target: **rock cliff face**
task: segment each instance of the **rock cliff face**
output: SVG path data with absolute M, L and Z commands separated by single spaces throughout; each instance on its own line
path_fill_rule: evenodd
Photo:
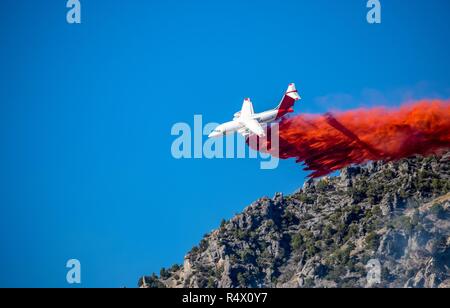
M 175 265 L 169 269 L 162 269 L 160 275 L 145 276 L 139 280 L 139 287 L 188 287 L 192 288 L 215 287 L 367 287 L 450 287 L 450 152 L 442 156 L 424 158 L 416 157 L 393 163 L 375 162 L 342 170 L 340 176 L 305 182 L 303 189 L 287 197 L 277 193 L 273 199 L 264 197 L 250 205 L 240 214 L 227 221 L 223 221 L 218 229 L 207 235 L 185 257 L 183 265 Z

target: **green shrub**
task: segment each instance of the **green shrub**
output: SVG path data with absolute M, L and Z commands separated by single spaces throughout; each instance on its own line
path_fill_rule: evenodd
M 328 280 L 336 282 L 340 282 L 342 277 L 345 276 L 345 275 L 347 271 L 346 267 L 343 265 L 337 265 L 330 269 L 328 273 L 325 277 L 326 280 Z
M 170 277 L 170 272 L 163 267 L 163 268 L 160 269 L 160 277 L 164 279 L 166 279 Z
M 165 285 L 159 281 L 159 280 L 155 273 L 154 273 L 150 276 L 146 276 L 142 279 L 139 282 L 139 287 L 143 286 L 145 284 L 146 287 L 151 288 L 165 288 Z
M 208 241 L 204 239 L 203 239 L 200 241 L 199 248 L 201 251 L 205 251 L 208 247 Z
M 224 219 L 222 219 L 220 225 L 220 229 L 223 230 L 225 229 L 226 225 L 226 220 Z
M 241 272 L 240 271 L 237 275 L 237 280 L 239 284 L 239 286 L 244 287 L 247 285 L 247 275 Z
M 376 184 L 375 182 L 371 182 L 368 186 L 366 192 L 367 197 L 369 201 L 372 205 L 378 204 L 381 200 L 381 198 L 385 193 L 387 189 L 387 188 L 382 185 Z
M 175 264 L 171 266 L 170 271 L 171 272 L 175 272 L 179 270 L 180 269 L 180 265 L 176 264 Z
M 240 229 L 236 229 L 234 232 L 235 237 L 239 239 L 240 240 L 245 240 L 249 237 L 250 233 L 249 231 Z
M 197 246 L 193 246 L 193 247 L 190 252 L 191 254 L 195 254 L 199 252 L 199 248 Z
M 313 244 L 315 243 L 308 242 L 306 245 L 307 258 L 310 258 L 314 256 L 318 251 L 317 247 Z
M 307 204 L 313 204 L 315 200 L 313 197 L 308 195 L 304 193 L 301 193 L 297 194 L 296 198 L 300 201 Z
M 291 242 L 291 246 L 292 250 L 296 251 L 300 249 L 304 243 L 303 238 L 301 234 L 296 234 L 292 237 Z
M 317 181 L 316 188 L 316 189 L 322 192 L 326 191 L 329 187 L 329 185 L 328 180 L 324 179 L 323 179 L 318 182 Z
M 331 238 L 336 232 L 333 228 L 331 224 L 325 226 L 322 233 L 324 238 L 327 239 Z
M 209 277 L 208 279 L 207 288 L 214 288 L 215 286 L 215 281 L 213 277 Z
M 378 249 L 380 239 L 378 234 L 374 232 L 370 232 L 366 237 L 365 239 L 366 247 L 369 249 L 374 251 Z
M 353 223 L 348 227 L 348 230 L 347 234 L 344 239 L 346 241 L 357 236 L 359 229 L 358 225 Z
M 446 211 L 443 207 L 443 206 L 439 204 L 435 204 L 430 208 L 430 212 L 435 215 L 436 215 L 436 217 L 440 219 L 444 219 L 446 215 Z
M 407 233 L 409 234 L 414 230 L 414 226 L 411 222 L 411 218 L 410 218 L 406 216 L 401 216 L 403 217 L 398 218 L 396 225 L 397 228 L 403 230 Z
M 350 197 L 352 198 L 354 203 L 359 203 L 363 201 L 363 200 L 367 198 L 366 189 L 367 189 L 365 185 L 361 185 L 353 188 L 349 188 L 347 192 Z
M 249 263 L 253 261 L 254 259 L 254 254 L 252 250 L 248 249 L 244 249 L 244 250 L 240 252 L 240 256 L 241 260 L 245 263 Z

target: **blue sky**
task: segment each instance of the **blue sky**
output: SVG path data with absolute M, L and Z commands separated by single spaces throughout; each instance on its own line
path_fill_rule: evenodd
M 279 191 L 290 193 L 302 185 L 306 174 L 293 161 L 282 161 L 276 170 L 260 170 L 258 159 L 174 160 L 170 151 L 174 137 L 169 133 L 175 122 L 192 123 L 194 114 L 202 114 L 205 122 L 228 121 L 240 107 L 244 97 L 250 96 L 257 111 L 275 107 L 289 82 L 296 82 L 303 99 L 296 107 L 297 112 L 318 112 L 379 104 L 399 105 L 402 100 L 427 97 L 448 97 L 450 93 L 449 76 L 449 0 L 382 1 L 382 25 L 369 25 L 366 21 L 366 1 L 298 1 L 252 1 L 246 0 L 206 1 L 82 0 L 82 25 L 67 25 L 65 1 L 3 0 L 0 4 L 0 278 L 0 287 L 70 287 L 66 282 L 66 261 L 73 258 L 79 259 L 82 266 L 82 287 L 135 287 L 139 277 L 183 261 L 183 255 L 207 233 L 218 226 L 222 218 L 229 218 L 256 199 Z

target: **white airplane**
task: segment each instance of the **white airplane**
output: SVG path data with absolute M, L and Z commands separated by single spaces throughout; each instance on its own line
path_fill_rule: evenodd
M 295 102 L 301 98 L 296 89 L 295 84 L 291 83 L 278 106 L 274 109 L 258 113 L 254 113 L 253 105 L 249 98 L 246 98 L 243 103 L 241 111 L 235 113 L 232 121 L 224 123 L 218 126 L 209 134 L 209 138 L 219 137 L 237 132 L 246 137 L 252 134 L 262 137 L 265 136 L 265 131 L 263 126 L 280 118 L 286 114 L 293 112 L 292 108 Z

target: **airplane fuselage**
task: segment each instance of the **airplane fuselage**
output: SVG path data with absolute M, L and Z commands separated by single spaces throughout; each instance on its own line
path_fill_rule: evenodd
M 242 118 L 236 117 L 233 120 L 222 124 L 215 128 L 213 132 L 210 135 L 210 137 L 217 137 L 223 135 L 234 134 L 232 133 L 238 132 L 244 135 L 244 136 L 250 134 L 245 130 L 247 130 L 245 126 L 242 122 Z M 249 117 L 256 120 L 261 124 L 266 124 L 272 122 L 276 119 L 278 114 L 278 110 L 274 109 L 275 110 L 270 110 L 259 113 L 256 113 Z

